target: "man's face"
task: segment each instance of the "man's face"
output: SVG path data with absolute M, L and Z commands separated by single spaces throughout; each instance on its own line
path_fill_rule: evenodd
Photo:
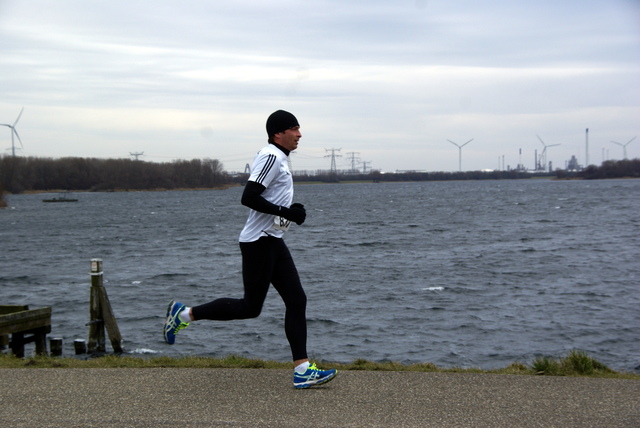
M 281 146 L 290 151 L 294 151 L 298 146 L 298 142 L 301 137 L 300 128 L 299 126 L 278 133 L 274 135 L 274 141 Z

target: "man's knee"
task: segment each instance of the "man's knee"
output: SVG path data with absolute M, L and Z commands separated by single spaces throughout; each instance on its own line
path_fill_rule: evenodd
M 261 314 L 262 306 L 262 305 L 253 304 L 249 304 L 245 303 L 244 311 L 244 318 L 257 318 Z
M 306 310 L 307 300 L 305 293 L 301 292 L 294 298 L 290 298 L 285 301 L 285 305 L 288 310 L 300 311 L 304 312 Z

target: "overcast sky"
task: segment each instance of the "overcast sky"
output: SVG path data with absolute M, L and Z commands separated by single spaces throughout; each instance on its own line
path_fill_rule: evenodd
M 144 152 L 143 160 L 157 162 L 197 158 L 218 158 L 228 171 L 241 171 L 266 142 L 265 120 L 272 111 L 283 108 L 298 116 L 303 137 L 292 159 L 293 170 L 329 169 L 328 149 L 339 149 L 338 168 L 349 168 L 351 157 L 367 162 L 367 167 L 387 171 L 405 170 L 458 171 L 458 149 L 446 140 L 462 144 L 474 138 L 462 151 L 462 170 L 495 169 L 519 164 L 521 148 L 523 165 L 533 168 L 535 151 L 544 149 L 536 134 L 548 145 L 548 161 L 561 168 L 574 155 L 585 164 L 585 128 L 589 128 L 589 162 L 595 164 L 623 157 L 623 149 L 610 141 L 625 143 L 640 133 L 640 0 L 300 0 L 96 1 L 0 0 L 0 123 L 13 123 L 24 106 L 24 111 L 16 127 L 24 145 L 16 152 L 21 156 L 127 158 L 131 152 Z M 0 126 L 0 154 L 11 155 L 11 129 Z M 629 158 L 640 158 L 640 138 L 626 146 Z

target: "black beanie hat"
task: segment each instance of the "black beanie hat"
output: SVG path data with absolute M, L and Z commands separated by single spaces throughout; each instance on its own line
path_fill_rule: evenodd
M 299 126 L 299 124 L 295 116 L 287 111 L 281 110 L 277 110 L 268 117 L 266 124 L 266 128 L 268 136 L 270 137 L 280 132 Z

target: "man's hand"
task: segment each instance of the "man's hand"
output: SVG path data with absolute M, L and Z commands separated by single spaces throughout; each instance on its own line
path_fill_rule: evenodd
M 281 213 L 280 215 L 286 219 L 294 222 L 299 225 L 303 224 L 306 218 L 306 211 L 303 204 L 297 203 L 293 203 L 290 208 L 282 207 L 280 208 Z

